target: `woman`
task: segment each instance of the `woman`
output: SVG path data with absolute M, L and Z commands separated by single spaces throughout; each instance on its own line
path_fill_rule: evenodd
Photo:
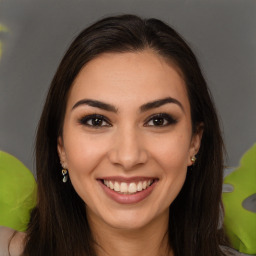
M 225 245 L 223 232 L 218 229 L 220 214 L 223 160 L 223 145 L 216 112 L 204 79 L 195 56 L 181 37 L 171 28 L 159 20 L 153 19 L 144 20 L 136 16 L 126 15 L 103 19 L 83 31 L 73 42 L 64 57 L 52 82 L 39 124 L 36 145 L 36 155 L 38 186 L 38 203 L 32 214 L 26 235 L 15 244 L 23 244 L 23 255 L 95 255 L 99 256 L 108 255 L 218 256 L 225 255 L 221 245 Z

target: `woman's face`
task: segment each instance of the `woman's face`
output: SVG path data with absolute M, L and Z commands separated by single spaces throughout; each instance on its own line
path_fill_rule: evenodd
M 187 173 L 187 168 L 191 164 L 191 157 L 197 153 L 200 143 L 200 134 L 192 135 L 192 129 L 189 102 L 184 81 L 175 66 L 167 63 L 164 59 L 149 50 L 133 53 L 113 53 L 103 54 L 91 61 L 80 71 L 71 88 L 68 99 L 64 122 L 62 137 L 58 138 L 58 150 L 62 163 L 68 170 L 71 181 L 76 191 L 85 203 L 89 220 L 116 228 L 131 229 L 141 228 L 150 223 L 163 219 L 168 219 L 169 207 L 178 194 L 182 187 Z

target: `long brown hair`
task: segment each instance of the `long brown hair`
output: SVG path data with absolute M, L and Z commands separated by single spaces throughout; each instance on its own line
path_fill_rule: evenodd
M 94 58 L 105 52 L 134 52 L 149 48 L 169 61 L 174 62 L 181 71 L 186 83 L 187 91 L 191 107 L 191 112 L 193 132 L 196 132 L 197 124 L 204 123 L 204 130 L 200 150 L 197 156 L 197 162 L 188 173 L 184 186 L 178 196 L 170 207 L 169 236 L 169 242 L 176 256 L 218 256 L 223 255 L 218 245 L 222 242 L 223 234 L 218 228 L 221 200 L 223 161 L 223 144 L 216 111 L 205 81 L 196 58 L 190 48 L 176 31 L 158 19 L 142 19 L 133 15 L 118 16 L 106 18 L 97 22 L 81 32 L 71 45 L 60 64 L 50 87 L 38 128 L 36 144 L 36 162 L 38 186 L 38 204 L 31 214 L 31 218 L 27 233 L 24 255 L 31 256 L 49 256 L 53 255 L 70 256 L 95 255 L 94 249 L 94 242 L 86 216 L 85 204 L 77 194 L 70 182 L 62 183 L 60 162 L 57 152 L 57 137 L 61 135 L 68 93 L 74 80 L 84 65 Z

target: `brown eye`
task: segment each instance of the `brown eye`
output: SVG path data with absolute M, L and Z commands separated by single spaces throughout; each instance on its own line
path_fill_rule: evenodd
M 95 114 L 96 115 L 92 115 L 86 116 L 79 120 L 79 122 L 83 125 L 84 125 L 95 128 L 106 127 L 111 126 L 109 122 L 109 120 L 108 122 L 104 116 Z
M 90 119 L 91 124 L 89 125 L 95 126 L 103 126 L 101 125 L 105 123 L 104 122 L 103 119 L 97 118 L 92 119 L 94 118 Z M 89 120 L 88 123 L 89 124 Z
M 161 126 L 167 124 L 167 121 L 163 118 L 155 118 L 150 121 L 154 124 L 153 125 L 157 126 Z
M 146 122 L 145 126 L 152 126 L 159 127 L 166 126 L 177 123 L 177 120 L 173 118 L 173 117 L 168 114 L 164 113 L 161 113 L 150 117 L 148 121 Z

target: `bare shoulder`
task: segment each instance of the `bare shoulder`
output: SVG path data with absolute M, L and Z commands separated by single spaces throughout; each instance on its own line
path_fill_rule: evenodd
M 14 232 L 16 231 L 12 229 L 7 227 L 0 226 L 0 256 L 20 256 L 23 250 L 23 244 L 25 236 L 25 233 L 21 232 Z

